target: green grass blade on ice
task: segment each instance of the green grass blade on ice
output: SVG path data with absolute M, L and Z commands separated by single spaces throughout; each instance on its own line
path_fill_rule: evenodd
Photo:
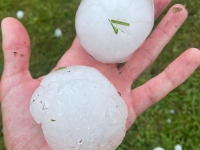
M 119 28 L 117 28 L 117 25 L 130 26 L 130 24 L 128 23 L 116 20 L 114 20 L 110 19 L 112 20 L 108 19 L 109 21 L 110 22 L 115 34 L 118 34 L 118 32 L 120 29 L 123 33 L 124 31 Z M 112 24 L 116 24 L 116 28 L 114 25 Z

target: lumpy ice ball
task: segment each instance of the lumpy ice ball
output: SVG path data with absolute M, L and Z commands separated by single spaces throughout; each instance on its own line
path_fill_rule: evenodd
M 97 60 L 106 63 L 119 63 L 127 61 L 131 56 L 136 49 L 140 47 L 147 37 L 151 31 L 154 23 L 154 7 L 153 0 L 98 0 L 82 0 L 76 15 L 76 28 L 77 34 L 81 44 L 85 50 Z
M 106 77 L 103 76 L 100 72 L 93 68 L 81 66 L 74 66 L 58 70 L 46 76 L 34 93 L 31 99 L 30 108 L 31 113 L 36 122 L 41 123 L 45 138 L 49 145 L 54 150 L 115 150 L 122 141 L 126 132 L 126 128 L 127 108 L 123 100 L 115 88 Z

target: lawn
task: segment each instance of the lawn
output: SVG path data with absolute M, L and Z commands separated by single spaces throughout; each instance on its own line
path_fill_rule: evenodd
M 181 144 L 184 150 L 200 150 L 200 116 L 200 68 L 198 68 L 190 78 L 169 94 L 160 102 L 150 108 L 140 116 L 128 132 L 123 142 L 119 147 L 118 150 L 151 150 L 156 147 L 160 146 L 168 150 L 173 150 L 176 144 Z M 0 19 L 10 16 L 11 17 L 16 17 L 16 12 L 19 10 L 23 10 L 25 14 L 24 18 L 21 21 L 27 29 L 28 32 L 31 38 L 32 46 L 31 45 L 32 52 L 30 64 L 30 70 L 34 78 L 47 74 L 55 65 L 60 58 L 70 46 L 76 34 L 75 31 L 74 22 L 76 11 L 81 0 L 50 0 L 52 2 L 36 0 L 27 1 L 14 0 L 0 0 Z M 185 50 L 191 47 L 195 47 L 200 48 L 200 0 L 172 0 L 171 6 L 174 4 L 179 3 L 184 4 L 187 8 L 189 12 L 189 16 L 187 20 L 178 32 L 165 48 L 156 61 L 149 69 L 144 72 L 138 80 L 134 83 L 133 87 L 136 87 L 144 83 L 161 72 L 165 67 Z M 54 36 L 54 29 L 59 28 L 63 31 L 63 36 L 59 38 Z M 0 76 L 3 69 L 3 55 L 1 51 L 0 56 Z M 4 150 L 3 134 L 0 135 L 0 150 Z M 163 15 L 155 22 L 157 24 Z M 0 127 L 2 127 L 1 122 Z

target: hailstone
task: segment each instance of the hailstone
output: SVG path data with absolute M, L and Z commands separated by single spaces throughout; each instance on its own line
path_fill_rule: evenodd
M 17 11 L 16 16 L 18 19 L 22 19 L 24 16 L 24 12 L 22 10 L 18 10 L 20 11 Z
M 56 37 L 61 37 L 62 35 L 62 30 L 60 28 L 56 28 L 58 29 L 55 29 L 54 34 Z
M 106 63 L 121 63 L 126 61 L 130 58 L 134 51 L 140 47 L 150 33 L 153 27 L 154 21 L 154 7 L 153 0 L 98 0 L 82 0 L 77 12 L 76 17 L 75 23 L 77 35 L 79 39 L 81 44 L 86 51 L 97 60 Z
M 152 150 L 166 150 L 160 147 L 157 147 Z
M 36 122 L 41 124 L 45 138 L 50 147 L 54 150 L 115 150 L 122 141 L 126 132 L 126 122 L 128 111 L 124 101 L 110 81 L 94 68 L 83 66 L 75 66 L 71 67 L 63 68 L 51 73 L 44 78 L 41 83 L 32 96 L 30 104 L 30 111 Z
M 182 150 L 182 146 L 180 144 L 176 144 L 178 145 L 175 145 L 174 150 Z

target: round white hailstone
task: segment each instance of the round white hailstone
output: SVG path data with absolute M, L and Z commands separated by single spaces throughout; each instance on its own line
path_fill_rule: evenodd
M 124 0 L 123 2 L 120 0 L 97 0 L 93 1 L 89 0 L 82 0 L 76 15 L 76 28 L 77 34 L 81 44 L 87 52 L 91 55 L 97 60 L 106 63 L 119 63 L 127 61 L 130 58 L 134 51 L 140 47 L 150 33 L 152 29 L 154 22 L 154 7 L 153 0 Z
M 172 108 L 170 111 L 171 114 L 174 114 L 175 112 Z
M 18 19 L 22 19 L 24 16 L 24 12 L 22 10 L 18 10 L 20 11 L 17 11 L 16 16 Z
M 157 147 L 152 150 L 166 150 L 160 147 Z
M 58 28 L 54 31 L 54 35 L 57 37 L 61 37 L 62 36 L 62 32 L 60 28 Z
M 106 77 L 103 76 L 100 72 L 93 68 L 81 66 L 74 66 L 54 71 L 56 72 L 51 73 L 44 78 L 41 83 L 32 96 L 30 104 L 30 112 L 37 123 L 41 123 L 45 138 L 50 147 L 54 150 L 67 150 L 71 149 L 75 150 L 100 150 L 115 150 L 122 141 L 126 132 L 126 122 L 128 111 L 125 103 L 115 88 Z
M 169 123 L 169 125 L 172 121 L 170 117 L 168 120 L 167 118 L 167 123 Z
M 182 146 L 178 144 L 176 146 L 175 144 L 174 150 L 182 150 Z

